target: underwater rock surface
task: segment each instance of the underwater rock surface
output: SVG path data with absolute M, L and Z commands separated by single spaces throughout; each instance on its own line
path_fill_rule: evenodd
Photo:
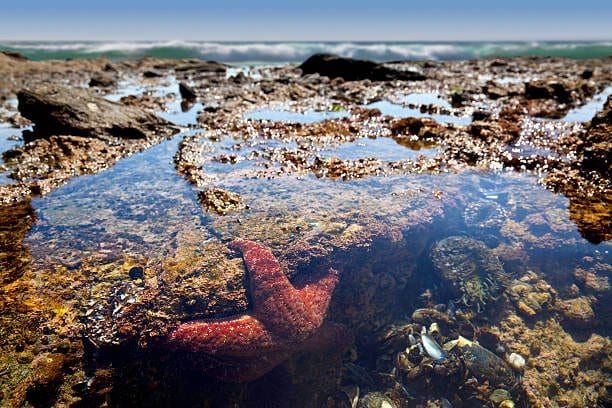
M 610 300 L 609 181 L 594 159 L 605 156 L 607 145 L 601 143 L 602 122 L 571 113 L 612 84 L 612 73 L 608 60 L 573 60 L 554 58 L 513 58 L 461 61 L 404 61 L 365 67 L 421 75 L 423 80 L 352 80 L 305 73 L 297 65 L 234 67 L 208 61 L 144 59 L 129 61 L 87 60 L 32 62 L 11 54 L 0 54 L 0 117 L 7 127 L 30 125 L 15 107 L 17 92 L 44 84 L 89 92 L 185 126 L 176 137 L 123 138 L 103 130 L 102 139 L 74 133 L 49 135 L 26 143 L 27 131 L 0 129 L 0 140 L 8 149 L 0 166 L 2 202 L 21 200 L 20 204 L 3 205 L 6 221 L 1 228 L 0 405 L 21 406 L 342 406 L 578 406 L 609 405 L 610 332 L 612 304 Z M 236 363 L 236 357 L 174 351 L 165 341 L 180 326 L 185 347 L 197 344 L 194 327 L 254 314 L 255 303 L 242 259 L 226 245 L 239 237 L 268 247 L 291 287 L 318 280 L 320 271 L 337 270 L 340 277 L 324 315 L 352 331 L 355 340 L 346 351 L 309 346 L 310 341 L 292 343 L 257 366 L 252 348 L 249 363 Z M 231 378 L 257 379 L 241 383 L 221 382 L 223 367 L 246 367 Z M 181 101 L 179 83 L 189 84 L 199 102 Z M 471 354 L 451 344 L 461 336 L 478 351 Z M 516 384 L 506 361 L 522 373 Z M 90 82 L 101 72 L 105 82 Z
M 332 293 L 339 280 L 338 272 L 332 269 L 322 275 L 320 279 L 303 282 L 297 288 L 293 287 L 282 271 L 280 265 L 269 250 L 260 244 L 244 240 L 233 240 L 229 246 L 241 251 L 250 277 L 250 293 L 253 300 L 252 313 L 220 320 L 185 322 L 172 331 L 163 343 L 172 349 L 191 353 L 196 368 L 223 381 L 244 382 L 259 378 L 293 354 L 304 348 L 316 349 L 347 346 L 351 341 L 351 336 L 347 329 L 341 326 L 323 322 Z

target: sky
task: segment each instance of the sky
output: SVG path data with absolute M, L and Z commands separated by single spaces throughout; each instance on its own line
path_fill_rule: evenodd
M 178 40 L 247 41 L 386 40 L 390 41 L 535 40 L 612 40 L 612 0 L 552 1 L 438 0 L 400 1 L 371 0 L 367 2 L 356 0 L 261 1 L 253 0 L 168 0 L 164 2 L 137 0 L 0 0 L 0 40 Z

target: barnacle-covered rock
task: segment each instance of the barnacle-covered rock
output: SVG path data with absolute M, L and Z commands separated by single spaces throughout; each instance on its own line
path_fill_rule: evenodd
M 239 210 L 245 208 L 242 198 L 239 194 L 221 189 L 217 188 L 211 188 L 198 193 L 198 197 L 203 205 L 207 210 L 215 212 L 222 215 L 230 211 Z
M 467 307 L 473 308 L 480 312 L 488 303 L 497 300 L 507 283 L 507 276 L 499 260 L 483 242 L 471 238 L 460 236 L 452 236 L 439 241 L 432 250 L 432 261 L 435 269 L 443 281 L 447 289 L 457 300 L 461 304 Z

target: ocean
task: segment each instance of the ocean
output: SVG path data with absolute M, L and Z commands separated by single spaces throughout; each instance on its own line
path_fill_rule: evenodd
M 140 58 L 146 56 L 162 58 L 194 58 L 207 59 L 236 64 L 298 63 L 316 53 L 331 53 L 346 57 L 383 61 L 406 60 L 450 60 L 521 56 L 531 55 L 565 57 L 579 59 L 612 57 L 612 41 L 598 41 L 582 42 L 578 41 L 494 42 L 220 42 L 198 41 L 142 41 L 111 42 L 101 41 L 92 42 L 76 41 L 0 41 L 0 50 L 16 51 L 33 60 L 106 57 L 115 60 Z

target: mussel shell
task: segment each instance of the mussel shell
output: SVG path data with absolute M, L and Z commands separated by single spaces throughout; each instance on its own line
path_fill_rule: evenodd
M 513 370 L 505 361 L 490 351 L 476 343 L 460 337 L 455 346 L 460 353 L 461 357 L 469 372 L 480 381 L 488 380 L 493 387 L 500 387 L 510 389 L 516 384 L 517 379 Z

